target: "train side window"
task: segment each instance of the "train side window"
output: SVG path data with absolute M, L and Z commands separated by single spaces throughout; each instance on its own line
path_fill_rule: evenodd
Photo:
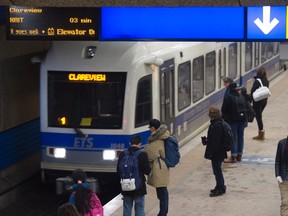
M 273 54 L 275 55 L 279 54 L 279 43 L 277 42 L 273 42 Z
M 256 68 L 259 64 L 259 52 L 260 42 L 255 42 L 255 47 L 254 51 L 255 55 L 255 62 L 254 63 Z
M 252 42 L 246 42 L 245 45 L 245 71 L 247 71 L 251 69 L 252 67 L 252 49 L 253 47 Z
M 206 95 L 207 95 L 215 90 L 215 86 L 216 68 L 216 52 L 215 51 L 208 53 L 206 56 L 206 73 L 205 78 L 206 82 L 205 85 Z
M 204 56 L 202 56 L 195 58 L 193 61 L 193 102 L 195 102 L 202 98 L 203 98 L 204 94 Z
M 266 54 L 267 50 L 267 43 L 266 42 L 262 42 L 261 45 L 261 63 L 264 63 L 267 59 L 267 52 Z
M 178 66 L 178 110 L 180 111 L 191 104 L 191 62 L 189 61 L 184 63 L 183 63 Z
M 229 67 L 228 76 L 229 77 L 233 79 L 235 79 L 237 76 L 237 64 L 238 66 L 237 58 L 238 60 L 237 51 L 237 43 L 233 43 L 229 45 L 229 56 L 228 63 Z
M 147 125 L 152 117 L 152 75 L 148 75 L 140 79 L 138 83 L 137 90 L 136 106 L 135 119 L 135 127 L 139 127 L 145 125 Z

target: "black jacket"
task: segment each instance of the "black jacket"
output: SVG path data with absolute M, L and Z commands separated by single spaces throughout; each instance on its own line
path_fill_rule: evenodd
M 246 104 L 246 98 L 241 94 L 239 94 L 237 90 L 233 90 L 231 89 L 228 94 L 224 97 L 223 103 L 221 108 L 222 116 L 223 119 L 230 124 L 232 123 L 239 122 L 244 122 L 248 120 L 245 117 L 246 114 L 244 113 L 243 112 L 244 118 L 239 118 L 238 108 L 236 103 L 235 105 L 235 97 L 240 97 L 243 102 L 243 104 Z M 242 110 L 245 112 L 246 108 Z
M 275 176 L 281 176 L 282 180 L 288 180 L 288 157 L 286 158 L 284 157 L 284 153 L 286 141 L 288 139 L 283 139 L 278 142 L 278 143 L 276 155 L 275 162 Z
M 138 166 L 139 174 L 141 178 L 142 182 L 141 188 L 139 190 L 131 191 L 122 191 L 123 196 L 124 195 L 131 196 L 142 196 L 146 194 L 147 194 L 146 184 L 146 180 L 145 175 L 149 175 L 151 171 L 150 165 L 147 154 L 147 153 L 143 151 L 139 154 L 138 159 Z M 119 175 L 119 165 L 124 156 L 124 152 L 120 152 L 122 153 L 119 156 L 119 157 L 117 165 L 117 172 Z M 135 152 L 140 149 L 139 148 L 132 146 L 134 147 L 129 147 L 128 150 L 130 152 Z
M 269 88 L 269 81 L 267 79 L 261 78 L 257 76 L 254 77 L 255 80 L 251 89 L 251 97 L 253 98 L 253 94 L 260 86 L 261 88 L 261 85 L 259 81 L 257 79 L 259 78 L 261 81 L 264 87 L 265 86 Z M 260 103 L 267 102 L 268 98 L 266 98 L 257 102 L 254 101 L 254 99 L 253 99 L 253 103 Z
M 225 149 L 224 142 L 224 132 L 223 127 L 221 121 L 223 120 L 220 118 L 216 119 L 214 119 L 209 122 L 211 123 L 208 129 L 207 140 L 207 144 L 205 153 L 204 157 L 207 159 L 212 160 L 223 161 L 226 157 L 227 159 L 227 153 Z

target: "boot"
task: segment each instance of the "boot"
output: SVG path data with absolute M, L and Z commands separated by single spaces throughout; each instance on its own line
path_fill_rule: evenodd
M 231 156 L 231 158 L 226 159 L 225 158 L 224 163 L 237 163 L 236 157 L 235 156 Z
M 253 138 L 253 139 L 260 140 L 264 140 L 265 139 L 264 135 L 265 137 L 265 131 L 263 130 L 259 130 L 258 133 L 258 135 L 254 137 Z

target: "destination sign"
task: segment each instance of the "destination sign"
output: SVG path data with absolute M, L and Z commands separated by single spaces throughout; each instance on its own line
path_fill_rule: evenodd
M 10 6 L 8 9 L 8 14 L 7 39 L 15 40 L 19 39 L 58 40 L 99 40 L 99 30 L 100 8 L 58 8 L 48 7 L 40 8 L 28 7 Z

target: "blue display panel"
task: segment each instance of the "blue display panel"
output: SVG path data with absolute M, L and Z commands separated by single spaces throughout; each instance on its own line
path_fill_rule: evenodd
M 247 39 L 260 39 L 258 40 L 265 39 L 286 39 L 286 6 L 266 6 L 262 7 L 247 7 Z
M 101 33 L 100 40 L 182 40 L 244 40 L 244 7 L 103 7 L 102 12 Z
M 0 6 L 0 25 L 4 25 L 6 22 L 6 13 L 7 7 L 5 6 Z

